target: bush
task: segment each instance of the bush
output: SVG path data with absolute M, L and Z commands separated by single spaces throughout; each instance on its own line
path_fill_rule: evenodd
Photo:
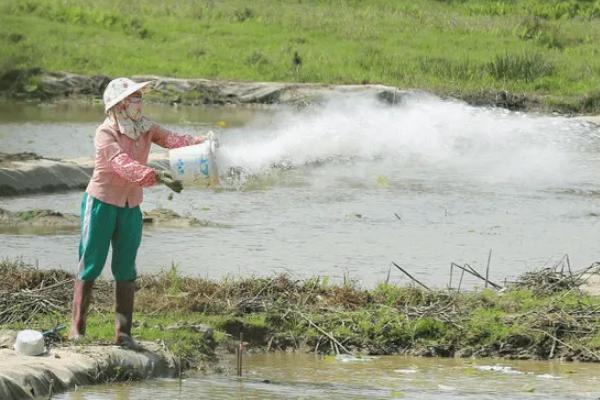
M 587 17 L 590 19 L 600 18 L 600 0 L 598 0 L 591 6 L 587 13 Z
M 493 78 L 501 80 L 509 80 L 531 82 L 540 77 L 552 74 L 554 68 L 552 64 L 544 58 L 541 54 L 537 53 L 511 54 L 507 53 L 503 55 L 497 55 L 495 59 L 487 64 L 487 68 L 489 73 Z
M 509 5 L 503 2 L 495 1 L 497 2 L 484 2 L 472 4 L 468 5 L 468 13 L 471 15 L 502 16 L 507 14 L 508 12 Z
M 539 17 L 533 16 L 527 16 L 519 26 L 517 34 L 518 37 L 524 40 L 532 40 L 537 42 L 547 48 L 556 48 L 561 49 L 567 46 L 567 38 L 563 35 L 558 27 L 550 25 Z
M 448 59 L 435 57 L 419 57 L 419 67 L 422 72 L 433 76 L 456 80 L 470 80 L 480 75 L 481 67 L 467 59 L 457 62 Z
M 581 106 L 581 112 L 589 113 L 596 112 L 600 112 L 600 89 L 595 91 L 587 94 L 583 99 Z
M 258 50 L 254 50 L 246 59 L 246 63 L 249 65 L 257 67 L 269 64 L 269 60 L 262 52 Z
M 253 17 L 253 12 L 251 8 L 245 7 L 244 9 L 240 10 L 236 10 L 234 13 L 235 19 L 240 22 L 243 22 L 252 17 Z
M 414 338 L 417 339 L 421 338 L 424 339 L 439 339 L 443 337 L 446 333 L 448 329 L 446 325 L 442 322 L 438 320 L 431 318 L 426 317 L 416 321 L 414 324 Z

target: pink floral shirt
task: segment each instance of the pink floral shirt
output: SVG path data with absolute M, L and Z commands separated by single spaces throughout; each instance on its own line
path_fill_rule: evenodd
M 95 139 L 95 145 L 96 151 L 94 172 L 86 190 L 88 194 L 106 203 L 121 207 L 135 207 L 142 203 L 143 197 L 143 187 L 151 186 L 156 183 L 156 176 L 153 169 L 145 165 L 147 162 L 152 142 L 164 148 L 176 148 L 196 144 L 202 142 L 202 138 L 185 135 L 178 135 L 156 124 L 152 125 L 148 132 L 142 135 L 135 141 L 118 131 L 118 127 L 107 118 L 97 129 Z

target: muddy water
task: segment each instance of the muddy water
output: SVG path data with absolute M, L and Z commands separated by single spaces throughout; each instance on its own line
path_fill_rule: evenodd
M 488 251 L 492 248 L 491 277 L 497 281 L 559 260 L 566 253 L 574 266 L 586 266 L 598 259 L 600 228 L 600 132 L 597 126 L 562 117 L 523 114 L 469 106 L 428 97 L 414 97 L 397 106 L 384 105 L 369 97 L 334 97 L 324 106 L 300 110 L 284 109 L 148 107 L 147 114 L 171 128 L 184 133 L 196 133 L 220 126 L 219 167 L 223 173 L 223 190 L 188 189 L 170 201 L 165 187 L 146 189 L 144 208 L 167 207 L 181 213 L 229 225 L 231 227 L 175 230 L 146 230 L 138 260 L 138 270 L 151 273 L 175 262 L 183 273 L 217 278 L 227 275 L 265 275 L 284 271 L 298 277 L 321 275 L 340 280 L 346 274 L 367 287 L 385 279 L 392 259 L 423 281 L 440 287 L 447 283 L 449 262 L 469 263 L 480 268 L 487 262 Z M 102 119 L 101 105 L 46 105 L 0 104 L 0 148 L 4 151 L 34 151 L 49 157 L 91 156 L 93 127 Z M 61 266 L 70 270 L 76 264 L 77 234 L 59 234 L 52 236 L 0 234 L 0 255 L 23 258 L 41 266 Z M 0 206 L 15 211 L 42 207 L 78 214 L 81 193 L 74 192 L 0 199 Z M 392 271 L 391 282 L 406 282 L 399 272 Z
M 244 378 L 238 379 L 227 374 L 186 378 L 181 384 L 174 380 L 158 380 L 135 384 L 115 384 L 87 388 L 58 396 L 57 399 L 82 400 L 108 399 L 133 400 L 154 398 L 185 399 L 195 398 L 228 399 L 416 399 L 422 400 L 477 399 L 499 400 L 528 399 L 597 399 L 600 395 L 600 378 L 597 373 L 597 366 L 588 364 L 562 364 L 555 362 L 511 362 L 503 360 L 484 360 L 424 359 L 389 356 L 376 358 L 360 359 L 320 357 L 304 354 L 269 354 L 248 356 Z
M 93 138 L 95 130 L 103 116 L 103 104 L 79 103 L 65 103 L 34 105 L 19 103 L 0 103 L 0 151 L 10 153 L 25 151 L 32 151 L 49 158 L 65 158 L 90 157 L 94 156 Z M 174 106 L 146 105 L 146 114 L 165 126 L 177 130 L 178 132 L 191 134 L 221 125 L 226 121 L 228 127 L 240 127 L 253 118 L 264 113 L 258 109 L 240 108 L 195 108 L 184 106 Z

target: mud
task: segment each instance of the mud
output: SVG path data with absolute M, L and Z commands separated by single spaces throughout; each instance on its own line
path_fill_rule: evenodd
M 5 332 L 0 338 L 0 387 L 0 398 L 17 400 L 21 399 L 50 398 L 53 394 L 66 391 L 80 386 L 117 381 L 138 380 L 156 377 L 175 377 L 179 370 L 177 358 L 154 342 L 142 342 L 145 351 L 136 352 L 115 346 L 86 345 L 78 346 L 64 346 L 51 348 L 44 354 L 36 357 L 21 355 L 12 349 L 14 342 L 14 332 Z
M 189 216 L 182 216 L 172 210 L 163 208 L 159 208 L 149 211 L 144 211 L 143 216 L 144 224 L 148 226 L 167 227 L 177 228 L 194 227 L 209 227 L 226 228 L 230 226 L 206 220 L 202 220 Z
M 42 159 L 42 157 L 32 152 L 22 152 L 13 154 L 0 152 L 0 167 L 9 167 L 16 161 L 26 161 L 37 160 Z
M 80 223 L 80 219 L 78 215 L 67 213 L 61 213 L 56 211 L 44 209 L 37 209 L 33 210 L 12 212 L 8 210 L 0 208 L 0 233 L 17 234 L 49 234 L 75 232 L 79 230 Z M 159 208 L 149 211 L 143 211 L 143 219 L 144 225 L 148 227 L 169 228 L 183 228 L 206 227 L 226 228 L 228 225 L 218 223 L 206 220 L 200 220 L 191 216 L 183 216 L 171 210 L 163 208 Z
M 7 233 L 27 234 L 36 233 L 40 234 L 57 232 L 72 231 L 79 229 L 79 217 L 72 214 L 65 214 L 50 210 L 41 209 L 35 210 L 13 212 L 0 208 L 0 233 Z

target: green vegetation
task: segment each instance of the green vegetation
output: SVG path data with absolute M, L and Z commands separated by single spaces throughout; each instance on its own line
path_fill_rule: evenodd
M 600 361 L 600 298 L 583 294 L 567 283 L 573 279 L 555 280 L 556 276 L 548 271 L 527 274 L 522 283 L 507 291 L 499 292 L 487 289 L 479 292 L 458 293 L 446 290 L 428 291 L 417 288 L 382 284 L 371 290 L 358 289 L 348 278 L 341 286 L 329 284 L 327 279 L 316 278 L 298 282 L 285 276 L 266 278 L 226 279 L 217 282 L 178 275 L 175 267 L 160 274 L 140 277 L 138 285 L 133 333 L 138 339 L 160 341 L 193 366 L 204 360 L 214 360 L 217 345 L 226 347 L 242 333 L 251 346 L 270 350 L 296 348 L 322 353 L 353 352 L 376 354 L 393 354 L 402 353 L 445 356 L 497 356 L 513 358 L 561 358 L 569 360 Z M 69 322 L 71 276 L 63 271 L 42 271 L 16 262 L 0 261 L 0 328 L 20 328 L 24 326 L 45 329 Z M 113 337 L 112 289 L 108 281 L 97 281 L 94 304 L 89 320 L 88 342 L 111 342 Z M 206 335 L 206 325 L 214 329 L 214 334 Z M 44 287 L 50 288 L 41 294 Z
M 240 0 L 213 1 L 209 0 L 128 2 L 123 0 L 99 0 L 91 3 L 83 0 L 4 0 L 0 6 L 0 90 L 14 79 L 14 70 L 70 71 L 76 73 L 118 75 L 155 74 L 171 76 L 268 81 L 287 81 L 341 83 L 382 83 L 405 88 L 419 88 L 470 99 L 481 93 L 504 91 L 540 96 L 543 102 L 565 110 L 590 112 L 599 110 L 600 60 L 600 0 L 425 0 L 416 2 L 409 0 L 308 0 L 286 1 L 258 0 L 250 3 Z M 23 90 L 35 91 L 39 84 L 34 74 L 28 78 Z

